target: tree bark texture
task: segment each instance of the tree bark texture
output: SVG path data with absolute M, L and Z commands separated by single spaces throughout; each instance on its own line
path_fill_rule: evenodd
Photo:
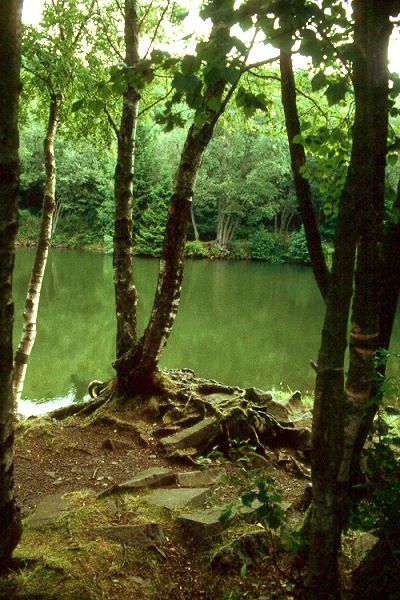
M 384 236 L 383 249 L 383 262 L 381 274 L 381 281 L 385 283 L 381 286 L 379 316 L 380 330 L 379 335 L 378 348 L 389 349 L 392 331 L 396 313 L 400 291 L 400 220 L 396 223 L 392 223 L 388 226 Z M 349 482 L 357 482 L 360 477 L 360 464 L 362 451 L 376 415 L 378 403 L 382 400 L 378 395 L 376 402 L 368 403 L 362 417 L 353 446 L 349 471 Z M 400 209 L 400 180 L 399 180 L 396 200 L 394 204 L 394 208 Z M 380 380 L 384 379 L 386 371 L 386 364 L 379 366 Z M 379 390 L 375 391 L 379 395 Z
M 130 350 L 113 363 L 117 373 L 117 388 L 128 396 L 144 389 L 151 389 L 161 353 L 167 341 L 177 313 L 181 294 L 184 266 L 184 252 L 194 186 L 204 152 L 210 141 L 214 129 L 222 110 L 217 112 L 211 109 L 206 109 L 206 120 L 202 126 L 192 125 L 188 132 L 175 176 L 173 192 L 170 199 L 162 253 L 160 261 L 157 286 L 150 319 L 142 337 Z M 206 86 L 205 98 L 215 98 L 221 102 L 226 83 L 222 80 Z M 209 40 L 223 36 L 225 31 L 229 31 L 229 24 L 219 22 L 213 26 Z
M 344 385 L 344 356 L 347 340 L 347 327 L 352 291 L 356 246 L 358 242 L 358 272 L 356 278 L 359 303 L 365 274 L 361 275 L 360 270 L 364 269 L 369 276 L 369 282 L 375 285 L 375 242 L 379 225 L 371 223 L 372 217 L 381 218 L 373 210 L 375 200 L 380 192 L 378 170 L 384 171 L 384 159 L 369 172 L 365 164 L 367 155 L 375 156 L 375 143 L 379 146 L 376 156 L 379 162 L 381 149 L 372 132 L 371 114 L 376 115 L 378 107 L 382 108 L 382 88 L 377 94 L 373 84 L 380 86 L 383 78 L 378 76 L 382 65 L 373 46 L 386 45 L 376 34 L 377 24 L 381 35 L 387 39 L 382 20 L 383 13 L 388 13 L 377 0 L 353 2 L 355 23 L 354 39 L 357 52 L 353 65 L 353 81 L 355 92 L 355 116 L 351 157 L 345 186 L 340 200 L 331 279 L 326 304 L 326 311 L 318 362 L 313 423 L 312 477 L 313 489 L 313 504 L 311 524 L 308 589 L 308 598 L 321 600 L 339 598 L 337 558 L 340 546 L 342 519 L 342 482 L 339 476 L 343 449 L 345 408 L 347 401 Z M 373 324 L 365 336 L 376 333 L 375 312 L 372 318 Z M 364 237 L 364 243 L 360 244 L 361 233 L 367 236 L 369 224 L 372 228 L 371 239 Z M 375 306 L 375 289 L 370 289 L 371 300 L 369 306 Z M 361 341 L 369 343 L 376 337 L 366 337 Z M 367 266 L 367 257 L 372 260 L 372 266 Z M 358 309 L 355 302 L 353 313 Z
M 19 167 L 18 102 L 20 83 L 19 71 L 20 67 L 21 23 L 22 0 L 4 0 L 0 12 L 0 192 L 0 533 L 0 567 L 6 566 L 15 547 L 18 543 L 21 533 L 20 515 L 15 501 L 13 474 L 13 441 L 14 437 L 13 416 L 12 377 L 13 360 L 12 337 L 14 310 L 12 295 L 12 277 L 15 254 L 15 237 L 17 229 Z
M 39 306 L 41 289 L 53 230 L 53 219 L 56 209 L 56 201 L 55 197 L 56 187 L 56 165 L 54 151 L 54 144 L 58 121 L 59 109 L 62 97 L 52 94 L 50 101 L 49 114 L 46 135 L 44 142 L 44 158 L 46 177 L 44 192 L 41 227 L 33 266 L 29 282 L 23 317 L 23 333 L 15 355 L 13 378 L 13 387 L 14 401 L 17 406 L 22 394 L 29 358 L 36 339 L 37 329 L 37 317 Z
M 357 43 L 359 48 L 360 69 L 354 70 L 354 84 L 356 104 L 363 108 L 364 120 L 364 131 L 363 135 L 364 155 L 362 160 L 364 173 L 360 185 L 360 202 L 362 206 L 357 222 L 357 260 L 355 275 L 355 285 L 351 321 L 349 367 L 346 385 L 345 441 L 340 476 L 341 485 L 345 488 L 351 486 L 350 475 L 353 453 L 360 428 L 377 393 L 375 370 L 375 356 L 381 340 L 380 331 L 380 303 L 382 294 L 382 252 L 385 174 L 388 126 L 388 42 L 392 27 L 389 18 L 389 9 L 376 1 L 362 2 L 357 0 L 353 3 L 355 21 L 358 25 Z
M 179 305 L 184 266 L 184 252 L 193 190 L 203 154 L 211 138 L 215 123 L 210 110 L 209 118 L 206 124 L 199 128 L 192 125 L 188 132 L 175 178 L 174 190 L 170 200 L 162 254 L 160 262 L 158 281 L 150 320 L 141 340 L 119 360 L 114 363 L 117 372 L 119 388 L 131 394 L 136 386 L 151 384 L 160 356 L 169 336 Z
M 127 79 L 127 88 L 124 94 L 121 119 L 118 134 L 118 152 L 114 180 L 115 212 L 113 264 L 117 327 L 116 344 L 116 353 L 117 359 L 132 348 L 136 343 L 136 318 L 137 292 L 134 284 L 133 269 L 132 214 L 133 194 L 132 190 L 133 178 L 134 154 L 139 101 L 141 97 Z M 125 32 L 126 66 L 134 68 L 139 61 L 139 53 L 138 20 L 136 4 L 136 0 L 125 0 Z
M 218 216 L 217 233 L 216 243 L 222 250 L 227 250 L 229 244 L 232 238 L 236 228 L 237 223 L 231 214 L 226 214 L 220 209 Z
M 291 164 L 296 194 L 305 233 L 308 251 L 315 278 L 323 298 L 327 297 L 329 282 L 329 273 L 324 256 L 315 212 L 312 200 L 312 195 L 309 180 L 303 176 L 302 169 L 306 168 L 306 160 L 304 147 L 301 143 L 293 141 L 296 136 L 300 135 L 301 131 L 297 107 L 295 81 L 291 53 L 281 49 L 280 54 L 281 88 L 282 105 L 284 109 L 286 128 L 291 159 Z

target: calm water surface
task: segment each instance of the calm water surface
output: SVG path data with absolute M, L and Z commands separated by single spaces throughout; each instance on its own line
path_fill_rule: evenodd
M 316 359 L 323 313 L 323 305 L 310 269 L 306 267 L 248 262 L 206 261 L 187 261 L 181 306 L 170 340 L 162 358 L 161 366 L 171 368 L 189 367 L 199 376 L 213 378 L 225 383 L 242 386 L 255 386 L 264 389 L 281 386 L 307 391 L 313 389 L 314 373 L 309 366 L 310 359 Z M 83 251 L 69 250 L 52 250 L 49 256 L 40 303 L 37 339 L 30 359 L 24 391 L 25 405 L 52 400 L 58 405 L 84 396 L 89 380 L 109 378 L 113 373 L 114 341 L 115 331 L 112 262 L 111 257 Z M 156 280 L 158 264 L 156 260 L 136 259 L 135 264 L 137 285 L 140 297 L 138 308 L 139 324 L 142 329 L 150 311 Z M 17 254 L 14 288 L 16 308 L 15 343 L 19 341 L 22 323 L 21 315 L 34 254 L 32 250 L 20 249 Z M 394 339 L 394 349 L 400 350 L 400 324 L 397 318 Z

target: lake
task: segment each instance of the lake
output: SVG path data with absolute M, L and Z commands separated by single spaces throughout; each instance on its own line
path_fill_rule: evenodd
M 162 356 L 161 366 L 169 368 L 191 368 L 198 375 L 241 387 L 252 386 L 267 389 L 282 387 L 305 392 L 313 389 L 315 374 L 308 364 L 311 359 L 316 360 L 324 308 L 310 268 L 290 265 L 272 265 L 260 262 L 187 260 L 181 306 L 168 345 Z M 31 413 L 33 404 L 51 401 L 55 407 L 85 396 L 88 382 L 94 379 L 104 380 L 112 376 L 115 340 L 114 300 L 112 262 L 111 256 L 84 251 L 51 249 L 49 256 L 41 297 L 36 342 L 29 362 L 23 397 L 25 406 Z M 158 261 L 151 259 L 135 259 L 135 274 L 139 296 L 138 313 L 139 327 L 143 328 L 149 315 L 157 277 Z M 18 249 L 14 279 L 14 295 L 16 307 L 15 344 L 20 340 L 23 307 L 34 254 L 31 249 Z M 400 350 L 400 319 L 396 319 L 393 348 Z

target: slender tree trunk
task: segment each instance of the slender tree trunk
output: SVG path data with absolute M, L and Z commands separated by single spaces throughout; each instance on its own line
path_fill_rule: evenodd
M 22 0 L 4 0 L 0 12 L 0 193 L 0 533 L 0 567 L 6 567 L 12 553 L 20 538 L 21 532 L 20 517 L 14 494 L 13 467 L 13 442 L 14 438 L 13 417 L 12 376 L 13 360 L 12 337 L 14 310 L 12 295 L 12 277 L 15 254 L 15 237 L 17 229 L 19 169 L 18 101 L 20 85 L 19 69 L 20 65 L 21 23 Z
M 342 514 L 337 487 L 337 480 L 342 452 L 345 396 L 344 387 L 344 359 L 347 337 L 347 327 L 352 291 L 355 252 L 354 201 L 353 177 L 350 173 L 347 184 L 340 201 L 335 240 L 335 248 L 330 285 L 326 303 L 326 311 L 318 360 L 318 370 L 316 382 L 312 434 L 312 472 L 313 500 L 311 521 L 308 588 L 308 598 L 323 600 L 339 597 L 337 559 L 341 536 Z
M 53 237 L 57 229 L 58 224 L 61 216 L 63 212 L 64 207 L 61 201 L 59 200 L 57 201 L 56 202 L 56 206 L 53 219 L 52 226 L 51 237 Z
M 306 168 L 306 160 L 304 147 L 301 143 L 293 141 L 296 136 L 300 135 L 301 131 L 297 107 L 295 81 L 291 53 L 281 49 L 280 54 L 281 88 L 281 94 L 285 117 L 286 127 L 290 153 L 292 170 L 297 199 L 305 232 L 309 255 L 315 278 L 323 298 L 327 297 L 329 281 L 329 272 L 325 260 L 311 193 L 309 181 L 303 175 L 302 170 Z
M 380 307 L 379 314 L 380 332 L 378 344 L 378 348 L 389 349 L 391 337 L 400 291 L 400 221 L 389 225 L 384 237 L 383 250 L 383 263 L 380 277 L 385 286 L 380 286 Z M 360 480 L 361 472 L 360 464 L 362 451 L 368 435 L 371 430 L 378 404 L 382 399 L 377 397 L 377 402 L 371 402 L 365 407 L 359 427 L 357 426 L 355 438 L 350 461 L 348 478 L 350 482 L 356 482 Z M 399 181 L 397 195 L 394 207 L 400 210 L 400 179 Z M 379 369 L 379 373 L 382 379 L 386 376 L 386 365 L 382 365 Z
M 114 246 L 113 262 L 117 328 L 116 345 L 116 353 L 117 359 L 134 346 L 137 340 L 136 319 L 137 291 L 134 284 L 133 269 L 132 214 L 133 195 L 132 191 L 134 155 L 138 109 L 140 96 L 128 81 L 127 88 L 123 98 L 122 115 L 118 135 L 118 153 L 114 181 L 115 207 Z M 125 31 L 126 63 L 128 67 L 133 67 L 139 62 L 139 52 L 138 22 L 136 0 L 125 0 Z
M 381 253 L 383 234 L 384 191 L 388 125 L 388 42 L 392 27 L 390 23 L 388 9 L 383 7 L 375 0 L 368 2 L 353 2 L 356 21 L 362 24 L 362 47 L 365 54 L 364 81 L 359 85 L 355 85 L 356 99 L 364 108 L 366 126 L 364 136 L 364 156 L 363 160 L 364 176 L 362 181 L 363 207 L 358 220 L 357 261 L 355 276 L 355 286 L 351 322 L 349 369 L 346 384 L 347 403 L 346 407 L 345 440 L 340 476 L 343 492 L 348 489 L 351 463 L 355 444 L 362 423 L 370 406 L 371 400 L 377 392 L 374 374 L 374 362 L 380 339 L 380 297 L 382 290 L 382 268 Z
M 222 232 L 224 216 L 222 211 L 221 204 L 219 201 L 218 206 L 218 214 L 217 229 L 216 240 L 216 244 L 219 245 L 220 243 Z
M 29 358 L 36 338 L 37 328 L 37 319 L 42 283 L 47 261 L 53 226 L 53 219 L 56 208 L 55 194 L 56 186 L 56 165 L 54 151 L 54 143 L 58 121 L 59 106 L 61 101 L 59 96 L 51 96 L 46 136 L 44 142 L 44 159 L 46 175 L 41 226 L 34 262 L 30 278 L 23 317 L 23 334 L 15 355 L 13 378 L 13 386 L 14 400 L 17 407 L 22 394 Z
M 189 129 L 176 175 L 173 193 L 170 200 L 162 256 L 160 263 L 158 282 L 152 311 L 149 323 L 139 343 L 114 364 L 117 372 L 118 384 L 120 391 L 131 393 L 136 389 L 152 387 L 159 358 L 168 338 L 178 310 L 184 266 L 184 252 L 188 222 L 190 218 L 190 206 L 195 182 L 203 154 L 211 138 L 215 123 L 210 115 L 207 123 L 201 128 L 193 126 Z
M 388 24 L 388 11 L 375 0 L 353 2 L 355 25 L 354 39 L 357 51 L 353 67 L 353 79 L 356 103 L 351 159 L 344 191 L 340 200 L 331 279 L 326 304 L 326 313 L 318 362 L 313 424 L 312 475 L 313 491 L 313 503 L 311 523 L 308 588 L 308 598 L 325 600 L 339 598 L 337 557 L 340 546 L 343 507 L 339 472 L 342 456 L 344 432 L 344 411 L 347 399 L 344 387 L 344 354 L 347 338 L 346 331 L 352 290 L 356 244 L 359 232 L 366 233 L 367 223 L 375 230 L 370 221 L 373 214 L 374 199 L 379 187 L 370 186 L 370 174 L 365 164 L 366 157 L 373 159 L 375 149 L 371 118 L 381 106 L 382 89 L 377 92 L 373 87 L 382 85 L 382 56 L 376 56 L 377 46 L 386 44 L 376 36 L 376 31 L 386 38 L 387 34 L 384 23 Z M 356 281 L 360 295 L 363 288 L 360 277 L 370 277 L 370 283 L 375 284 L 373 271 L 375 267 L 375 231 L 364 248 L 359 245 L 359 270 L 366 269 L 366 276 L 358 272 Z M 372 269 L 365 264 L 367 254 L 374 260 Z M 384 162 L 375 168 L 384 170 Z M 369 292 L 374 297 L 374 290 Z M 377 160 L 381 157 L 378 151 Z
M 194 233 L 195 241 L 199 241 L 200 239 L 198 228 L 196 223 L 193 205 L 193 200 L 190 206 L 190 212 L 192 225 Z
M 227 249 L 232 238 L 238 222 L 235 222 L 230 214 L 226 215 L 221 212 L 218 218 L 218 223 L 217 238 L 216 242 L 219 247 L 224 250 Z

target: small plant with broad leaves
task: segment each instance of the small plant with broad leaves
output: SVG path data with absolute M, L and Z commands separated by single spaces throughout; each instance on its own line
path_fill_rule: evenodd
M 283 497 L 282 491 L 276 485 L 273 479 L 269 477 L 257 477 L 257 471 L 254 470 L 247 473 L 248 485 L 246 488 L 241 490 L 239 501 L 228 506 L 222 513 L 220 519 L 222 523 L 226 521 L 235 513 L 239 514 L 251 508 L 255 508 L 254 515 L 255 521 L 259 522 L 266 528 L 270 530 L 276 530 L 282 527 L 286 522 L 286 517 L 281 504 Z
M 375 431 L 372 435 L 371 443 L 364 451 L 364 472 L 365 480 L 362 485 L 358 486 L 363 498 L 356 508 L 350 507 L 348 522 L 348 527 L 365 531 L 372 531 L 378 535 L 384 535 L 392 530 L 394 524 L 400 523 L 400 437 L 399 433 L 400 425 L 400 407 L 385 404 L 389 400 L 398 399 L 400 390 L 400 377 L 395 375 L 385 376 L 385 370 L 380 367 L 387 367 L 389 359 L 393 370 L 400 359 L 400 354 L 389 353 L 385 350 L 379 350 L 376 362 L 376 377 L 378 384 L 378 391 L 373 401 L 378 407 Z

